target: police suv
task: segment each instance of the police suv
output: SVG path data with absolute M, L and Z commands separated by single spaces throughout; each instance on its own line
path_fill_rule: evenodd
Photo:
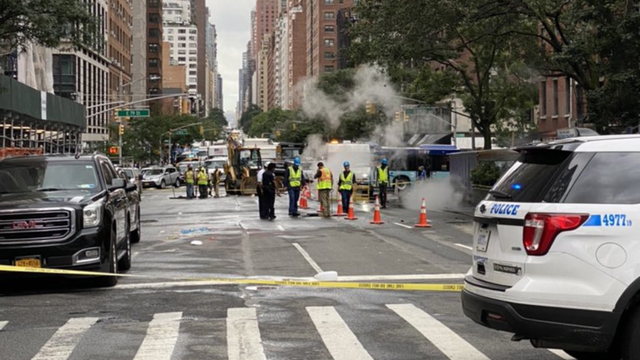
M 474 222 L 473 266 L 466 276 L 462 300 L 464 313 L 473 320 L 490 328 L 514 333 L 512 341 L 529 340 L 536 347 L 561 349 L 578 359 L 640 359 L 640 136 L 633 135 L 574 138 L 518 149 L 521 157 L 494 186 L 487 197 L 476 208 Z

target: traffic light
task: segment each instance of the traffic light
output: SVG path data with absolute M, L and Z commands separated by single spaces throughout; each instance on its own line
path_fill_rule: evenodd
M 183 114 L 190 114 L 190 109 L 188 97 L 187 99 L 186 97 L 182 99 L 182 103 L 181 112 Z
M 119 127 L 119 135 L 123 135 L 124 133 L 124 125 L 120 124 Z
M 112 155 L 118 155 L 119 153 L 119 148 L 116 146 L 111 146 L 109 149 L 109 154 Z
M 366 110 L 366 114 L 372 115 L 376 113 L 376 107 L 374 103 L 367 100 L 365 108 Z
M 398 121 L 402 121 L 402 112 L 400 111 L 398 111 L 395 113 L 394 120 L 400 122 Z
M 204 133 L 204 128 L 201 124 L 200 126 L 199 132 L 203 137 Z

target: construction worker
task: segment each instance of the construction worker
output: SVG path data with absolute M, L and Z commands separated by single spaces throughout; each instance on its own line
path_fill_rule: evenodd
M 275 202 L 276 194 L 279 198 L 281 196 L 278 192 L 275 181 L 275 176 L 274 171 L 276 167 L 276 163 L 269 163 L 266 170 L 263 174 L 262 182 L 264 195 L 263 201 L 266 212 L 267 218 L 271 221 L 276 219 L 275 212 Z
M 350 199 L 353 192 L 354 186 L 356 182 L 355 174 L 350 170 L 350 164 L 347 160 L 343 163 L 344 171 L 340 175 L 338 182 L 339 191 L 341 195 L 342 204 L 343 212 L 348 213 L 349 208 L 350 204 Z
M 425 181 L 427 178 L 427 172 L 424 166 L 419 166 L 418 171 L 419 172 L 418 179 L 420 181 Z
M 300 216 L 300 213 L 298 213 L 298 203 L 300 195 L 301 187 L 304 182 L 304 176 L 301 168 L 300 167 L 301 162 L 299 157 L 295 157 L 293 161 L 293 165 L 289 166 L 285 172 L 284 178 L 284 182 L 287 188 L 289 197 L 289 216 L 296 217 Z
M 221 171 L 220 171 L 218 166 L 215 166 L 214 170 L 211 174 L 210 180 L 212 189 L 213 190 L 214 198 L 219 198 L 219 186 L 221 175 Z
M 200 196 L 201 199 L 205 199 L 208 197 L 208 193 L 207 189 L 208 185 L 208 176 L 206 171 L 204 167 L 201 166 L 197 175 L 197 183 L 199 188 Z
M 268 161 L 262 169 L 258 171 L 257 176 L 257 189 L 256 187 L 258 197 L 259 213 L 260 219 L 264 220 L 268 220 L 268 215 L 266 209 L 266 203 L 264 195 L 265 195 L 264 191 L 263 182 L 263 176 L 267 168 L 270 163 Z
M 377 180 L 379 188 L 380 204 L 381 208 L 386 208 L 387 200 L 387 193 L 388 181 L 389 177 L 387 163 L 388 163 L 386 158 L 381 160 L 381 165 L 377 167 Z
M 333 184 L 333 177 L 331 171 L 327 168 L 326 168 L 322 162 L 317 163 L 318 169 L 313 179 L 318 179 L 317 185 L 317 189 L 319 193 L 320 200 L 323 211 L 322 216 L 329 219 L 331 210 L 330 205 L 330 195 Z
M 194 194 L 194 173 L 193 169 L 191 165 L 188 165 L 187 171 L 185 173 L 186 190 L 187 194 L 187 199 L 192 199 L 195 197 Z

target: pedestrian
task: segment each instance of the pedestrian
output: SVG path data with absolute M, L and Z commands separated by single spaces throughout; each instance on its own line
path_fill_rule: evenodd
M 300 195 L 301 187 L 304 182 L 304 175 L 300 166 L 301 162 L 299 157 L 295 157 L 293 161 L 293 165 L 289 166 L 285 171 L 284 178 L 284 182 L 287 188 L 289 199 L 289 216 L 296 217 L 300 216 L 300 213 L 298 213 L 298 202 Z
M 381 160 L 381 165 L 377 167 L 377 181 L 379 186 L 380 204 L 381 208 L 386 208 L 387 202 L 387 191 L 389 175 L 388 174 L 387 159 L 385 158 Z
M 317 165 L 318 169 L 313 179 L 318 179 L 317 188 L 323 212 L 322 216 L 326 218 L 330 218 L 330 195 L 333 184 L 333 177 L 330 170 L 324 166 L 323 162 L 318 162 Z
M 427 179 L 427 171 L 426 171 L 424 166 L 419 166 L 419 171 L 418 180 L 423 181 Z
M 265 204 L 266 213 L 268 220 L 272 221 L 272 220 L 276 219 L 275 212 L 275 199 L 277 194 L 278 198 L 280 195 L 277 190 L 274 171 L 276 167 L 276 163 L 269 163 L 269 164 L 265 172 L 263 173 L 262 182 L 264 194 L 264 198 L 263 200 Z
M 268 161 L 262 169 L 258 171 L 257 176 L 257 185 L 256 190 L 258 197 L 259 213 L 260 219 L 264 220 L 268 219 L 266 208 L 266 202 L 264 198 L 263 176 L 267 168 L 270 163 Z
M 344 213 L 348 213 L 349 208 L 350 204 L 350 199 L 353 193 L 354 185 L 356 182 L 355 174 L 350 170 L 350 164 L 347 160 L 343 163 L 344 171 L 340 175 L 338 185 L 341 196 L 343 211 Z
M 214 198 L 219 198 L 219 185 L 220 181 L 221 173 L 218 166 L 215 166 L 214 170 L 211 175 L 211 185 L 213 190 Z
M 206 199 L 208 194 L 207 188 L 208 186 L 208 177 L 205 168 L 201 166 L 199 171 L 197 175 L 197 183 L 199 188 L 200 196 L 201 199 Z
M 185 173 L 185 178 L 187 197 L 188 199 L 192 199 L 195 197 L 194 194 L 194 173 L 193 169 L 191 165 L 189 165 L 186 172 Z

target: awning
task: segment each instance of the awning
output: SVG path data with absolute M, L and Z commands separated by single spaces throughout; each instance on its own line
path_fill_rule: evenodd
M 437 144 L 442 143 L 443 139 L 450 137 L 451 136 L 450 132 L 445 134 L 416 134 L 411 137 L 408 142 L 408 146 L 419 146 L 425 144 Z

